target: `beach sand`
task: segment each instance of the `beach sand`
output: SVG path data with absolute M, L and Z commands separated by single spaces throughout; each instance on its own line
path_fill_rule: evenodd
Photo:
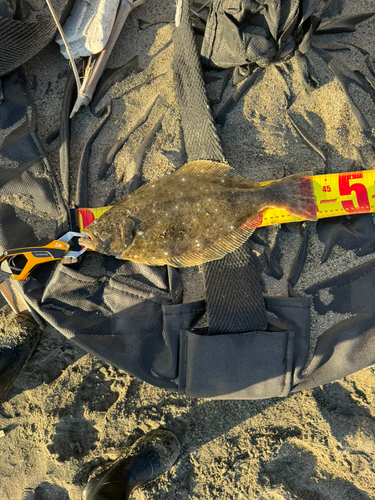
M 375 499 L 375 417 L 374 402 L 375 370 L 369 368 L 333 383 L 286 397 L 259 401 L 220 401 L 192 399 L 153 387 L 86 353 L 48 325 L 37 349 L 14 384 L 0 411 L 0 500 L 79 500 L 90 472 L 97 466 L 115 458 L 141 435 L 159 427 L 170 429 L 179 437 L 182 445 L 181 457 L 168 473 L 133 494 L 135 500 L 177 499 L 336 500 Z M 93 145 L 89 174 L 89 207 L 99 207 L 122 198 L 127 192 L 127 182 L 141 165 L 144 181 L 154 180 L 179 168 L 185 161 L 182 130 L 173 79 L 172 62 L 173 56 L 174 0 L 145 0 L 129 17 L 108 63 L 108 67 L 119 67 L 138 54 L 142 71 L 115 85 L 103 99 L 102 106 L 112 100 L 112 116 Z M 287 118 L 284 80 L 273 66 L 266 69 L 263 79 L 242 98 L 219 131 L 227 160 L 240 174 L 257 181 L 276 179 L 288 174 L 308 170 L 318 174 L 325 168 L 323 159 L 306 146 Z M 375 164 L 340 86 L 322 62 L 315 60 L 321 86 L 311 94 L 306 92 L 296 74 L 292 74 L 289 91 L 295 98 L 290 111 L 294 120 L 309 126 L 332 172 L 346 171 L 358 157 L 355 147 L 362 148 L 370 169 Z M 46 139 L 59 127 L 59 114 L 69 63 L 60 55 L 58 45 L 53 43 L 24 66 L 37 111 L 38 132 L 58 181 L 60 177 L 58 160 L 59 140 L 47 144 Z M 373 255 L 359 257 L 336 246 L 325 264 L 320 263 L 324 247 L 315 234 L 314 222 L 306 224 L 312 233 L 306 264 L 295 289 L 303 295 L 306 287 L 373 259 Z M 264 274 L 265 293 L 287 296 L 287 277 L 301 239 L 299 224 L 288 224 L 290 231 L 280 239 L 284 277 L 278 280 Z M 71 186 L 74 197 L 75 175 L 83 146 L 100 120 L 83 108 L 72 120 L 72 165 Z M 360 24 L 355 33 L 336 35 L 334 39 L 356 44 L 370 52 L 371 59 L 375 61 L 375 17 Z M 106 180 L 97 180 L 105 154 L 116 140 L 130 131 L 148 113 L 147 119 L 129 138 L 117 156 Z M 204 297 L 201 275 L 198 268 L 183 270 L 186 303 Z M 342 315 L 327 314 L 321 317 L 313 310 L 311 350 L 316 339 L 326 328 L 342 319 Z M 353 94 L 364 110 L 371 127 L 375 131 L 375 107 L 361 91 L 353 89 Z M 8 332 L 13 312 L 0 296 L 0 339 Z M 374 9 L 373 0 L 358 0 L 355 4 L 347 0 L 344 12 L 349 15 Z M 355 68 L 364 68 L 357 51 L 343 57 Z M 213 97 L 217 91 L 214 84 L 207 91 Z

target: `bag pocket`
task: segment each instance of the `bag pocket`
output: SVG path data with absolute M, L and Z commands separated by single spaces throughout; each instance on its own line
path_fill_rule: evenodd
M 190 331 L 183 330 L 180 334 L 180 349 L 179 392 L 191 397 L 225 399 L 262 399 L 287 396 L 290 392 L 293 360 L 294 333 L 290 331 L 269 332 L 259 331 L 237 334 L 211 335 L 198 335 Z

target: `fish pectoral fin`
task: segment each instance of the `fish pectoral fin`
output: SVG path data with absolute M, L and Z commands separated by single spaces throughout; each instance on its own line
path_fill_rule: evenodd
M 142 222 L 142 221 L 132 216 L 128 216 L 127 219 L 127 224 L 122 226 L 121 229 L 121 235 L 122 241 L 124 241 L 127 249 L 130 245 L 131 245 L 136 237 L 137 233 L 138 230 Z
M 201 250 L 188 252 L 180 256 L 167 260 L 166 264 L 176 267 L 189 267 L 202 264 L 208 262 L 221 259 L 227 254 L 232 252 L 238 248 L 250 237 L 254 230 L 254 227 L 246 228 L 242 225 L 243 229 L 240 228 L 232 232 L 228 235 L 218 240 L 212 245 Z

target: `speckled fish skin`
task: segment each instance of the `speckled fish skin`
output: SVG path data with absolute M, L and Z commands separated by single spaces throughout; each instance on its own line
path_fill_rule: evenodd
M 90 225 L 83 232 L 91 238 L 82 242 L 87 248 L 122 259 L 153 265 L 171 265 L 177 267 L 187 267 L 218 259 L 242 245 L 254 230 L 258 214 L 268 207 L 278 207 L 287 209 L 291 213 L 312 220 L 316 220 L 316 203 L 309 177 L 310 172 L 289 177 L 264 186 L 237 175 L 231 167 L 221 163 L 202 161 L 196 161 L 186 164 L 174 173 L 142 187 L 118 203 Z

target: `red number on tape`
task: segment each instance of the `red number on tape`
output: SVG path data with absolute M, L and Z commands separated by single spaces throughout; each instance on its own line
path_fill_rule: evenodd
M 349 213 L 357 213 L 365 211 L 370 210 L 370 205 L 367 190 L 365 185 L 361 183 L 355 182 L 352 184 L 350 183 L 358 179 L 363 178 L 363 173 L 359 172 L 352 174 L 339 174 L 339 191 L 341 196 L 351 195 L 353 191 L 355 192 L 359 208 L 356 208 L 352 200 L 345 200 L 341 201 L 342 206 L 345 211 Z

